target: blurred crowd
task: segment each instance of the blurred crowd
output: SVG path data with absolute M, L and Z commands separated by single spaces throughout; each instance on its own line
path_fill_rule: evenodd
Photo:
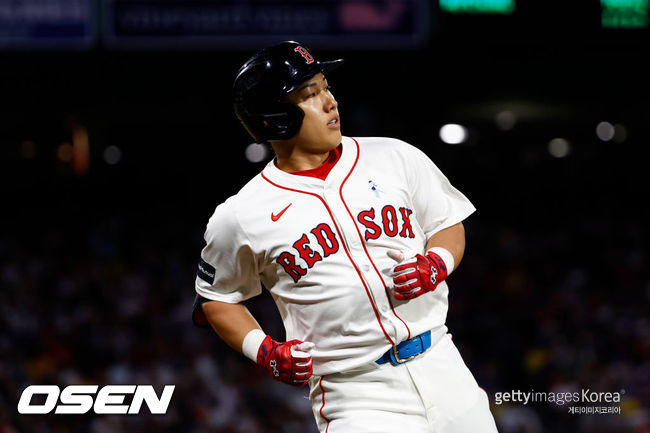
M 202 243 L 204 220 L 189 226 L 172 218 L 153 221 L 146 215 L 90 213 L 78 215 L 37 214 L 4 226 L 0 238 L 0 330 L 0 433 L 115 433 L 130 432 L 227 433 L 307 433 L 316 431 L 306 388 L 297 389 L 273 381 L 253 363 L 224 345 L 210 330 L 195 328 L 190 320 L 196 262 Z M 467 251 L 459 270 L 450 277 L 449 329 L 467 364 L 489 396 L 501 433 L 586 432 L 593 433 L 650 432 L 650 269 L 647 221 L 633 214 L 568 219 L 566 224 L 506 224 L 479 212 L 466 221 Z M 61 387 L 74 384 L 153 384 L 159 395 L 166 383 L 176 386 L 167 415 L 151 415 L 145 406 L 139 415 L 18 415 L 16 408 L 21 392 L 30 384 L 56 384 Z M 621 402 L 602 404 L 621 408 L 616 414 L 572 414 L 566 405 L 548 402 L 495 404 L 494 393 L 514 390 L 552 392 L 583 390 L 621 393 Z M 276 338 L 283 338 L 282 324 L 269 295 L 265 293 L 247 303 L 266 331 Z
M 1 264 L 0 275 L 3 296 L 0 318 L 0 427 L 1 433 L 58 432 L 91 432 L 95 433 L 140 432 L 313 432 L 313 418 L 305 389 L 286 388 L 271 381 L 248 360 L 229 349 L 209 330 L 194 328 L 190 314 L 194 297 L 193 284 L 196 263 L 185 259 L 175 249 L 161 250 L 148 238 L 154 234 L 143 227 L 128 227 L 128 222 L 107 219 L 91 227 L 48 227 L 41 233 L 44 237 L 39 245 L 18 244 L 25 239 L 5 235 L 0 243 Z M 119 416 L 53 415 L 18 415 L 16 408 L 22 389 L 31 384 L 57 384 L 62 388 L 69 384 L 153 384 L 159 396 L 166 383 L 176 386 L 167 415 L 151 415 L 144 405 L 140 415 Z M 266 301 L 260 297 L 250 308 L 256 310 Z
M 650 269 L 647 228 L 641 219 L 627 218 L 614 220 L 593 218 L 589 221 L 563 228 L 524 231 L 510 227 L 470 227 L 470 251 L 452 285 L 449 329 L 463 335 L 464 340 L 454 337 L 469 366 L 476 370 L 478 380 L 490 394 L 494 412 L 503 433 L 570 432 L 650 432 Z M 494 393 L 501 392 L 579 393 L 582 400 L 582 391 L 620 393 L 621 403 L 576 402 L 572 403 L 518 402 L 495 404 Z M 612 406 L 621 410 L 619 414 L 574 414 L 570 406 L 583 407 Z

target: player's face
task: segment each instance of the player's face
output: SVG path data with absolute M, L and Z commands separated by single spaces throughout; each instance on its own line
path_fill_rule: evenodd
M 301 128 L 296 136 L 291 140 L 306 151 L 313 152 L 327 152 L 337 146 L 341 141 L 340 119 L 337 102 L 330 91 L 327 80 L 323 74 L 319 73 L 300 87 L 289 94 L 288 99 L 296 104 L 303 110 L 305 114 Z

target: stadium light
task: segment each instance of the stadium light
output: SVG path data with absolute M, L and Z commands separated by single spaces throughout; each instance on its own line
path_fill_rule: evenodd
M 602 141 L 609 141 L 613 139 L 615 134 L 615 130 L 614 126 L 610 123 L 606 121 L 602 121 L 597 124 L 596 130 L 596 134 L 598 138 Z
M 465 142 L 468 136 L 467 132 L 467 128 L 461 125 L 457 124 L 445 124 L 440 128 L 439 132 L 439 136 L 442 141 L 448 144 L 459 144 Z
M 110 165 L 115 165 L 120 162 L 122 156 L 122 152 L 120 148 L 114 145 L 109 145 L 111 146 L 106 147 L 103 153 L 103 157 L 105 162 Z
M 550 155 L 556 158 L 564 158 L 569 154 L 570 150 L 570 143 L 566 139 L 562 138 L 553 138 L 548 144 L 548 151 Z
M 506 131 L 513 129 L 517 121 L 517 118 L 514 112 L 508 110 L 504 110 L 499 112 L 495 117 L 495 122 L 499 129 Z
M 625 141 L 627 138 L 628 133 L 627 132 L 627 128 L 622 124 L 619 123 L 614 125 L 614 134 L 613 141 L 617 143 L 621 143 Z
M 253 163 L 257 163 L 262 161 L 267 158 L 268 151 L 265 145 L 256 143 L 252 143 L 247 146 L 245 151 L 245 155 L 248 161 Z

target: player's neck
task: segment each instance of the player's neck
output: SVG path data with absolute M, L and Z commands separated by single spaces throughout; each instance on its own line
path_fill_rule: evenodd
M 273 145 L 276 155 L 276 164 L 279 169 L 286 172 L 296 172 L 314 169 L 322 165 L 327 159 L 330 153 L 330 150 L 322 152 L 307 152 L 295 147 L 289 151 L 284 148 L 277 148 Z

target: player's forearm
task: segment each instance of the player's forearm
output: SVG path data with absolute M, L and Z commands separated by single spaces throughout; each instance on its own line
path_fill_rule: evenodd
M 244 305 L 240 304 L 233 304 L 216 301 L 211 301 L 203 304 L 202 308 L 206 318 L 216 333 L 232 348 L 241 353 L 243 340 L 249 332 L 254 329 L 260 329 L 259 324 Z
M 443 248 L 451 253 L 454 261 L 453 268 L 448 270 L 450 274 L 459 264 L 463 257 L 465 249 L 465 232 L 463 224 L 460 222 L 452 226 L 442 230 L 432 236 L 428 241 L 426 245 L 426 249 L 427 251 L 435 247 Z
M 306 384 L 313 372 L 311 352 L 314 347 L 313 343 L 296 340 L 281 343 L 274 340 L 263 332 L 255 319 L 243 304 L 232 304 L 215 301 L 210 301 L 201 305 L 207 320 L 218 335 L 232 348 L 238 351 L 271 373 L 273 379 L 296 386 L 302 386 Z

